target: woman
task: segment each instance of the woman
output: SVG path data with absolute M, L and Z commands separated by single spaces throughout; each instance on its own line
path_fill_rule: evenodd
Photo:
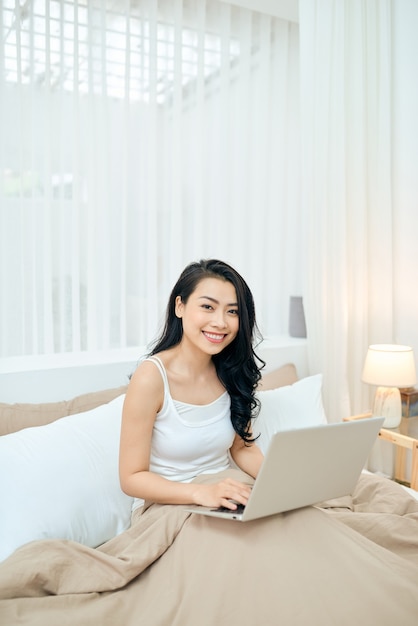
M 217 473 L 230 467 L 229 453 L 237 466 L 252 477 L 256 477 L 263 457 L 252 436 L 251 419 L 259 408 L 254 393 L 261 374 L 256 362 L 264 363 L 255 355 L 252 345 L 254 334 L 257 330 L 253 297 L 245 281 L 230 265 L 218 260 L 205 260 L 188 265 L 180 276 L 170 295 L 164 328 L 149 357 L 142 362 L 132 376 L 125 399 L 122 421 L 120 449 L 120 480 L 123 491 L 135 498 L 134 509 L 143 505 L 144 500 L 165 504 L 194 504 L 213 507 L 223 506 L 235 510 L 238 504 L 246 505 L 250 492 L 248 485 L 230 478 L 211 484 L 191 484 L 196 475 Z

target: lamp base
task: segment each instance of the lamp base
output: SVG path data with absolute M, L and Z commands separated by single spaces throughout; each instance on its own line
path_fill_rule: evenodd
M 395 428 L 399 426 L 402 418 L 402 412 L 401 397 L 399 389 L 396 387 L 378 387 L 376 391 L 373 409 L 373 415 L 386 417 L 382 427 L 391 428 Z

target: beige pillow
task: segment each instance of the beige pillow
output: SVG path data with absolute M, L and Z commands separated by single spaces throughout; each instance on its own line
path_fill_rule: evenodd
M 57 402 L 35 404 L 25 403 L 18 403 L 14 404 L 0 403 L 0 436 L 16 432 L 25 428 L 45 425 L 65 416 L 80 413 L 90 410 L 107 403 L 126 392 L 127 386 L 121 386 L 121 387 L 88 393 L 78 396 L 70 400 Z
M 296 368 L 294 364 L 290 363 L 282 366 L 268 373 L 263 375 L 257 388 L 262 391 L 276 389 L 280 387 L 291 385 L 298 381 L 298 377 Z

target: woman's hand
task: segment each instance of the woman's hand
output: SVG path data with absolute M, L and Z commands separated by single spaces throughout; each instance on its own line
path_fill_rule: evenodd
M 222 506 L 232 510 L 237 509 L 237 503 L 246 506 L 251 491 L 251 487 L 241 482 L 228 478 L 213 484 L 196 485 L 193 495 L 195 504 L 208 507 L 218 507 Z

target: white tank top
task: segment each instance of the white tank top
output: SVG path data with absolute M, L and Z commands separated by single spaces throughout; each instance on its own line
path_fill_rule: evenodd
M 198 475 L 221 472 L 230 466 L 228 451 L 232 445 L 235 435 L 230 416 L 230 397 L 226 391 L 212 403 L 205 405 L 194 405 L 173 400 L 171 396 L 166 371 L 160 359 L 154 356 L 147 359 L 158 367 L 164 383 L 164 398 L 163 405 L 155 420 L 151 444 L 150 471 L 160 475 L 167 479 L 179 482 L 190 482 Z M 144 501 L 136 497 L 133 509 L 143 505 Z

